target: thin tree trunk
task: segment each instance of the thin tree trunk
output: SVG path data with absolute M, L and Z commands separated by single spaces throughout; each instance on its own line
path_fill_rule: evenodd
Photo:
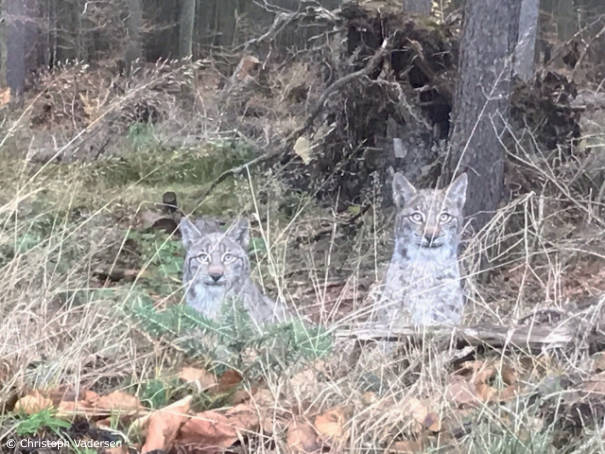
M 515 74 L 523 80 L 528 81 L 533 77 L 534 71 L 535 49 L 539 11 L 539 0 L 522 0 L 519 24 L 519 37 L 515 51 Z
M 193 32 L 195 15 L 195 0 L 181 0 L 181 7 L 179 19 L 179 57 L 184 58 L 191 57 L 192 55 Z
M 6 25 L 6 49 L 7 53 L 6 60 L 6 75 L 7 83 L 11 90 L 11 98 L 18 103 L 21 101 L 23 93 L 25 76 L 25 28 L 26 10 L 24 0 L 12 0 L 3 2 Z
M 127 28 L 129 36 L 124 59 L 126 72 L 129 76 L 132 67 L 132 63 L 137 59 L 142 57 L 142 44 L 140 35 L 140 31 L 142 23 L 142 11 L 141 0 L 128 0 L 128 11 Z
M 450 152 L 446 164 L 446 175 L 452 178 L 459 173 L 467 171 L 469 178 L 469 186 L 465 212 L 476 230 L 487 223 L 497 208 L 503 192 L 504 150 L 498 137 L 508 119 L 509 101 L 513 68 L 513 55 L 518 33 L 521 0 L 468 0 L 466 4 L 464 29 L 460 46 L 459 73 L 454 102 L 453 125 L 450 136 L 449 147 Z
M 404 12 L 409 13 L 421 15 L 426 15 L 426 16 L 430 15 L 431 9 L 431 0 L 403 0 L 403 8 Z

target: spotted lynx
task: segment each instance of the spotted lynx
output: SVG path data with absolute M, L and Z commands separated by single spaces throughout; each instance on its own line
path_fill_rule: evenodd
M 395 173 L 393 180 L 393 195 L 397 210 L 395 233 L 395 246 L 392 258 L 387 271 L 382 294 L 377 311 L 377 317 L 380 322 L 392 326 L 397 323 L 411 322 L 416 325 L 428 325 L 442 323 L 457 324 L 461 319 L 464 299 L 460 281 L 460 276 L 457 253 L 463 220 L 463 208 L 466 198 L 467 178 L 466 174 L 460 175 L 447 189 L 439 190 L 426 189 L 418 190 L 401 174 Z
M 288 314 L 282 304 L 274 302 L 262 294 L 250 277 L 250 264 L 247 252 L 249 240 L 249 229 L 247 221 L 241 220 L 225 232 L 220 231 L 216 222 L 210 220 L 200 219 L 193 222 L 184 217 L 180 223 L 180 229 L 186 252 L 183 280 L 186 290 L 186 303 L 208 318 L 214 319 L 219 315 L 222 304 L 227 301 L 240 302 L 248 312 L 253 321 L 260 325 L 266 322 L 284 321 Z

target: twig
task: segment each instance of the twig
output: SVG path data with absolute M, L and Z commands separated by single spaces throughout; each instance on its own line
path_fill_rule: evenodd
M 321 111 L 326 100 L 332 93 L 354 80 L 365 76 L 369 76 L 371 72 L 375 69 L 390 49 L 390 45 L 389 38 L 386 38 L 376 52 L 371 58 L 363 69 L 354 72 L 346 75 L 337 80 L 325 89 L 316 105 L 302 127 L 290 134 L 286 140 L 288 144 L 290 141 L 299 137 L 310 127 L 317 116 Z

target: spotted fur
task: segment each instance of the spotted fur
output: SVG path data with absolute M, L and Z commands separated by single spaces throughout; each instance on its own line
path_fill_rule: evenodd
M 215 221 L 198 219 L 193 222 L 184 217 L 179 225 L 186 252 L 183 280 L 186 291 L 186 303 L 208 318 L 215 319 L 219 314 L 223 302 L 241 303 L 255 322 L 260 325 L 266 322 L 284 320 L 288 315 L 282 304 L 274 302 L 261 293 L 250 277 L 250 264 L 247 252 L 249 240 L 248 221 L 242 220 L 232 226 L 225 232 L 220 231 Z
M 411 322 L 417 325 L 428 325 L 442 323 L 456 324 L 460 322 L 463 310 L 464 297 L 460 281 L 460 274 L 457 254 L 463 221 L 463 208 L 466 196 L 467 178 L 465 173 L 458 177 L 447 189 L 439 190 L 426 189 L 417 190 L 403 175 L 396 173 L 393 180 L 393 196 L 397 209 L 394 252 L 385 278 L 383 291 L 379 303 L 377 318 L 383 323 L 390 324 Z

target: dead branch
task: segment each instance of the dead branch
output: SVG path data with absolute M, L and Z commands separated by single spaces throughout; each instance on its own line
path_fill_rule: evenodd
M 514 347 L 531 351 L 540 351 L 544 348 L 560 348 L 575 345 L 581 342 L 581 333 L 577 328 L 577 324 L 564 322 L 554 326 L 510 326 L 487 325 L 468 327 L 456 327 L 444 326 L 426 327 L 422 329 L 411 326 L 392 328 L 381 326 L 375 326 L 338 332 L 335 337 L 346 338 L 354 338 L 361 341 L 376 340 L 384 340 L 391 341 L 403 338 L 422 338 L 428 334 L 432 337 L 456 338 L 469 345 L 487 345 L 494 348 Z M 598 340 L 605 341 L 605 336 L 601 333 Z
M 344 76 L 340 78 L 327 87 L 320 97 L 316 105 L 302 127 L 292 132 L 286 140 L 287 144 L 296 139 L 306 132 L 322 109 L 326 101 L 331 94 L 354 80 L 370 75 L 386 55 L 391 47 L 388 37 L 383 42 L 380 47 L 370 59 L 364 68 Z

